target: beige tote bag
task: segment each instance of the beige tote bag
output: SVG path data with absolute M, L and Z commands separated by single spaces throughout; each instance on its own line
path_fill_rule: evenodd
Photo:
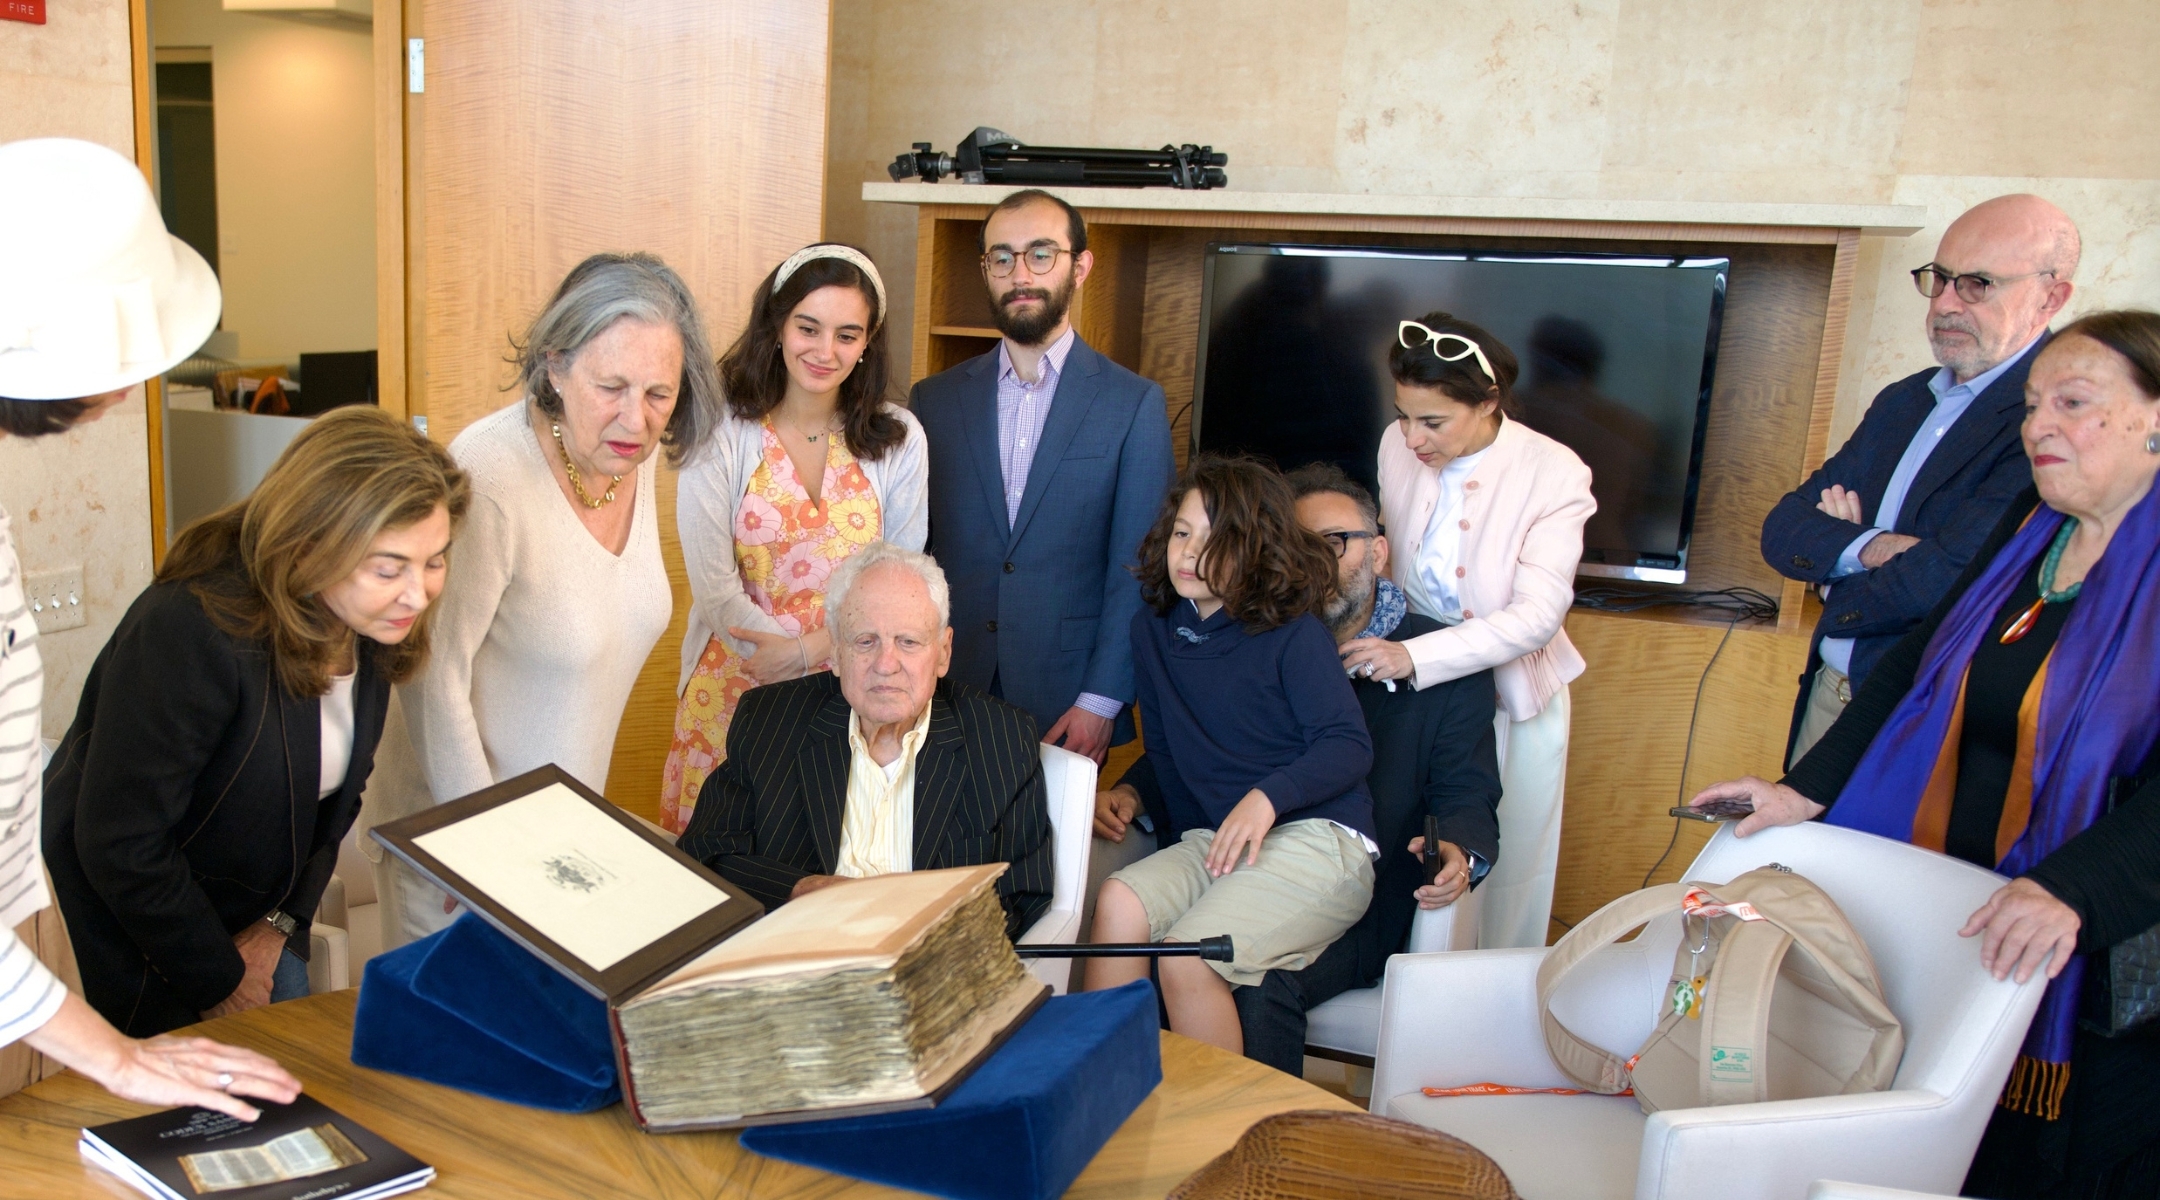
M 1865 943 L 1829 896 L 1807 879 L 1775 864 L 1745 873 L 1724 885 L 1675 882 L 1616 899 L 1590 916 L 1556 943 L 1538 971 L 1537 992 L 1548 1047 L 1562 1071 L 1586 1090 L 1615 1095 L 1631 1087 L 1644 1112 L 1880 1091 L 1890 1087 L 1903 1051 L 1902 1027 L 1884 1001 L 1876 969 Z M 1657 1027 L 1638 1052 L 1625 1061 L 1578 1037 L 1554 1016 L 1549 1002 L 1562 979 L 1591 953 L 1655 917 L 1677 910 L 1683 914 L 1683 935 Z

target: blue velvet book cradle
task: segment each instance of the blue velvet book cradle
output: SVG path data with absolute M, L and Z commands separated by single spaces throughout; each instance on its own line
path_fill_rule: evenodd
M 752 1128 L 741 1134 L 742 1146 L 770 1157 L 957 1200 L 1043 1200 L 1060 1195 L 1161 1080 L 1157 1004 L 1151 984 L 1142 981 L 1116 990 L 1051 999 L 932 1108 Z M 606 1005 L 473 915 L 440 932 L 369 962 L 355 1024 L 354 1062 L 520 1104 L 560 1111 L 589 1112 L 622 1098 Z
M 927 1108 L 958 1086 L 1043 1003 L 1049 989 L 1026 973 L 1008 941 L 996 884 L 1006 864 L 885 875 L 817 891 L 767 914 L 754 900 L 552 767 L 375 830 L 373 836 L 472 910 L 445 931 L 374 959 L 365 972 L 352 1045 L 355 1062 L 538 1107 L 579 1112 L 622 1100 L 641 1127 L 651 1131 L 730 1128 Z

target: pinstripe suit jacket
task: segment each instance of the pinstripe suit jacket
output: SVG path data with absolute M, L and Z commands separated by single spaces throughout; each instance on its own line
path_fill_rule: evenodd
M 787 901 L 796 882 L 806 875 L 834 873 L 838 860 L 850 760 L 847 732 L 850 710 L 835 674 L 822 672 L 745 692 L 727 735 L 727 758 L 708 776 L 679 847 L 773 908 Z M 1053 889 L 1054 855 L 1037 731 L 1032 717 L 1014 706 L 947 679 L 940 682 L 932 698 L 929 726 L 915 763 L 913 830 L 914 868 L 924 870 L 1007 862 L 1011 866 L 997 884 L 1009 936 L 1017 938 L 1047 909 Z

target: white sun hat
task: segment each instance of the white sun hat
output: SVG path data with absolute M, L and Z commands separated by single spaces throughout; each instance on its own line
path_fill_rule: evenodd
M 221 290 L 214 274 L 198 252 L 167 232 L 150 190 L 135 164 L 106 147 L 74 139 L 46 138 L 0 144 L 0 397 L 28 400 L 61 400 L 105 394 L 161 374 L 193 354 L 216 328 L 221 308 Z

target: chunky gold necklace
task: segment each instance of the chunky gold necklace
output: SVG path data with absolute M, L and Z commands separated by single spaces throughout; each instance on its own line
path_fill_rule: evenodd
M 583 488 L 577 468 L 569 455 L 557 422 L 551 422 L 551 431 L 556 442 L 571 485 L 578 500 L 589 509 L 598 509 L 615 500 L 622 475 L 611 476 L 611 482 L 605 493 L 599 498 L 595 499 Z

